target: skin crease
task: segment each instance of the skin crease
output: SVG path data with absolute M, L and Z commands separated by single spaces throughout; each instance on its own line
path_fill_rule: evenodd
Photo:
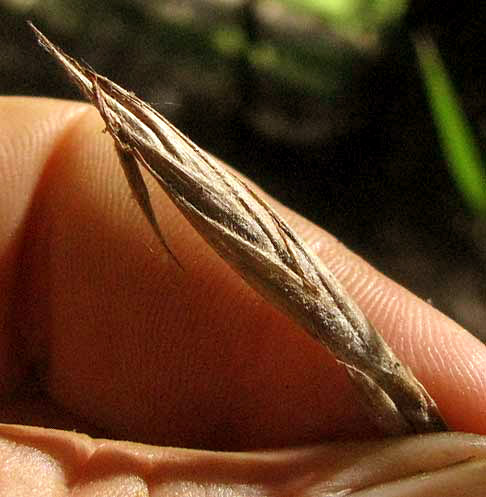
M 0 421 L 80 431 L 91 435 L 159 445 L 230 451 L 311 444 L 334 439 L 354 440 L 379 436 L 360 408 L 358 397 L 343 371 L 326 350 L 258 296 L 213 253 L 151 181 L 147 179 L 164 235 L 185 271 L 168 258 L 130 194 L 109 135 L 101 133 L 104 125 L 93 107 L 72 102 L 11 97 L 0 99 L 0 321 L 0 386 L 1 392 Z M 402 360 L 410 366 L 438 404 L 451 430 L 486 434 L 486 347 L 455 323 L 370 267 L 321 229 L 272 201 L 283 215 L 334 272 Z M 71 478 L 84 483 L 79 488 L 51 495 L 107 495 L 113 488 L 126 489 L 109 495 L 149 495 L 147 468 L 166 468 L 181 456 L 181 451 L 104 441 L 98 442 L 78 434 L 0 425 L 0 495 L 6 474 L 2 461 L 14 461 L 19 485 L 25 483 L 34 459 L 53 489 L 67 488 Z M 271 494 L 282 487 L 281 472 L 296 457 L 294 451 L 272 452 L 281 465 L 261 483 L 261 460 L 247 456 L 190 451 L 190 471 L 206 475 L 217 459 L 221 480 L 228 474 L 228 484 L 239 495 Z M 324 449 L 314 449 L 319 468 L 330 456 Z M 100 443 L 103 449 L 98 466 L 92 460 Z M 197 496 L 197 488 L 183 488 L 177 491 Z M 164 492 L 175 494 L 175 489 L 165 486 Z M 110 479 L 100 477 L 108 467 Z

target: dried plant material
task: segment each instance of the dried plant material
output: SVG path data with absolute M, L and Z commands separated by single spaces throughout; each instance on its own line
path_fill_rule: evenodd
M 32 26 L 41 45 L 56 58 L 72 80 L 98 109 L 112 137 L 127 179 L 142 209 L 162 242 L 167 247 L 159 229 L 140 170 L 141 165 L 154 177 L 178 209 L 216 252 L 261 295 L 297 322 L 314 338 L 327 347 L 344 366 L 360 392 L 373 421 L 387 434 L 418 433 L 447 430 L 436 404 L 408 368 L 404 367 L 334 276 L 269 205 L 261 199 L 243 182 L 224 168 L 216 159 L 198 147 L 152 108 L 137 97 L 65 54 Z

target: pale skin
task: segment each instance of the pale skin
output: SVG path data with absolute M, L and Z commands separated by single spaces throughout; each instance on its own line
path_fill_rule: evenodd
M 178 451 L 162 445 L 230 451 L 315 444 L 338 439 L 355 441 L 379 435 L 359 407 L 358 398 L 344 371 L 326 350 L 264 301 L 218 258 L 148 177 L 156 212 L 167 242 L 185 269 L 181 271 L 160 245 L 131 195 L 109 136 L 102 133 L 104 125 L 93 107 L 73 102 L 22 98 L 0 99 L 0 303 L 0 377 L 2 422 L 66 429 L 62 432 L 37 428 L 0 426 L 0 490 L 18 491 L 30 482 L 52 487 L 54 495 L 119 495 L 146 495 L 148 487 L 153 495 L 208 495 L 208 485 L 221 485 L 239 495 L 305 495 L 298 485 L 311 466 L 314 481 L 327 481 L 330 453 L 326 445 L 294 452 L 276 451 L 263 460 L 261 455 Z M 277 209 L 335 273 L 406 365 L 410 366 L 438 404 L 451 430 L 486 434 L 486 347 L 448 318 L 372 268 L 321 229 L 272 200 Z M 156 446 L 94 440 L 67 430 L 74 429 L 95 437 L 140 442 Z

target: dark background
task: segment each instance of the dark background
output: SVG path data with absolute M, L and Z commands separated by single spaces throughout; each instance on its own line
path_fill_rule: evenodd
M 24 21 L 31 19 L 50 39 L 106 76 L 149 101 L 199 144 L 239 169 L 284 203 L 318 223 L 387 274 L 486 340 L 486 220 L 472 213 L 454 184 L 440 149 L 417 64 L 412 38 L 416 33 L 428 32 L 437 44 L 485 157 L 486 111 L 485 35 L 486 2 L 434 2 L 412 1 L 401 15 L 377 28 L 343 34 L 343 26 L 279 2 L 234 0 L 124 1 L 40 1 L 0 0 L 0 93 L 7 94 L 80 98 L 46 54 L 36 44 Z

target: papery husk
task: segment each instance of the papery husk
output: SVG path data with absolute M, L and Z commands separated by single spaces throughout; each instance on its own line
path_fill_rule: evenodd
M 396 435 L 448 430 L 434 401 L 408 368 L 403 366 L 390 348 L 331 272 L 279 215 L 241 180 L 224 168 L 220 162 L 194 144 L 162 116 L 139 98 L 64 53 L 33 27 L 40 44 L 55 57 L 72 80 L 98 109 L 112 137 L 128 181 L 142 209 L 164 245 L 168 248 L 159 228 L 140 169 L 144 167 L 157 181 L 178 209 L 219 255 L 262 296 L 297 322 L 314 338 L 329 349 L 339 362 L 343 363 L 361 394 L 363 404 L 371 419 L 385 434 Z

